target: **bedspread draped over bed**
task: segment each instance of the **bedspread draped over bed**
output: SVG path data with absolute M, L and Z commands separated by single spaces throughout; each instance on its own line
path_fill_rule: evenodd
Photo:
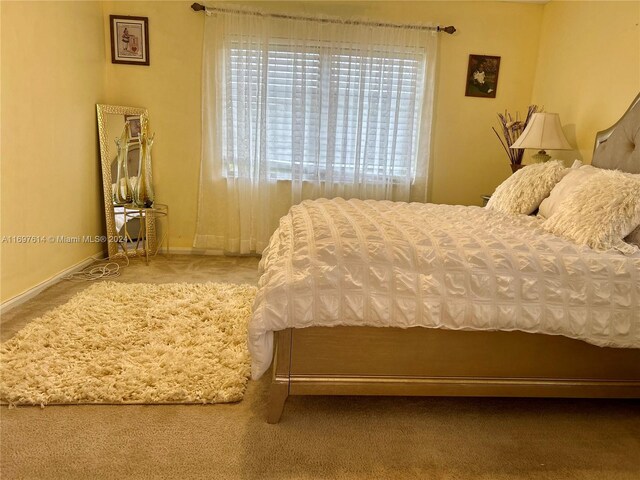
M 517 330 L 534 333 L 558 334 L 603 346 L 640 348 L 640 253 L 627 257 L 616 252 L 600 253 L 542 231 L 536 218 L 522 215 L 510 215 L 475 207 L 339 199 L 306 201 L 292 208 L 272 237 L 261 261 L 262 274 L 249 328 L 249 347 L 253 357 L 252 376 L 258 379 L 271 364 L 274 331 L 295 327 L 346 325 L 407 328 L 418 326 L 459 330 Z

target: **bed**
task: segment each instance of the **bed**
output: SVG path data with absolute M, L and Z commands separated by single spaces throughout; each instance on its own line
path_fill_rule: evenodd
M 333 199 L 301 203 L 284 216 L 261 260 L 262 273 L 249 331 L 253 379 L 273 368 L 267 422 L 278 423 L 288 395 L 377 395 L 640 398 L 640 251 L 628 256 L 613 252 L 596 252 L 543 231 L 534 216 L 510 215 L 475 207 Z M 640 95 L 616 125 L 597 134 L 592 165 L 640 174 Z

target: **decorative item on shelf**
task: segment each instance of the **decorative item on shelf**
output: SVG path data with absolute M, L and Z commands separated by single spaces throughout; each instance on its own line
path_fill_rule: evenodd
M 502 129 L 503 139 L 495 128 L 492 129 L 498 138 L 508 156 L 513 174 L 523 166 L 522 161 L 524 149 L 513 149 L 512 146 L 521 135 L 531 120 L 532 116 L 541 109 L 536 105 L 530 105 L 527 110 L 527 114 L 524 120 L 520 120 L 518 112 L 515 115 L 515 120 L 509 112 L 505 111 L 504 115 L 500 113 L 498 115 Z
M 130 127 L 129 122 L 125 122 L 124 128 L 120 138 L 115 139 L 117 150 L 117 172 L 114 196 L 114 203 L 118 205 L 123 205 L 133 202 L 133 190 L 129 176 L 127 163 L 129 150 L 130 134 Z
M 572 148 L 565 136 L 562 129 L 559 114 L 542 112 L 543 113 L 534 113 L 530 121 L 522 133 L 510 147 L 512 149 L 534 149 L 539 150 L 537 154 L 531 156 L 536 163 L 548 161 L 551 157 L 545 150 L 571 150 Z
M 154 135 L 149 136 L 148 129 L 148 117 L 145 115 L 140 116 L 141 130 L 139 137 L 139 143 L 140 147 L 139 154 L 139 160 L 138 179 L 134 193 L 134 202 L 136 206 L 149 208 L 153 205 L 154 197 L 152 182 L 151 155 L 151 149 L 154 139 Z

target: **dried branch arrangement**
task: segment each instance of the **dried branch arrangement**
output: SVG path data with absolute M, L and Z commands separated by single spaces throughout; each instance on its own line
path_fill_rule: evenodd
M 515 119 L 505 110 L 504 114 L 499 113 L 498 116 L 502 129 L 503 138 L 493 126 L 492 129 L 498 138 L 508 156 L 509 160 L 512 165 L 521 165 L 524 152 L 524 149 L 512 149 L 510 148 L 522 133 L 526 127 L 534 113 L 540 112 L 542 108 L 535 105 L 529 105 L 524 121 L 520 120 L 518 112 L 515 115 Z

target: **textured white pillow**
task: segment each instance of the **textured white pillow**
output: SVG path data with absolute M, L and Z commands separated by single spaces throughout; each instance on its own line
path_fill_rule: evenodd
M 538 216 L 542 218 L 549 218 L 556 210 L 561 202 L 570 195 L 585 181 L 592 175 L 596 174 L 601 170 L 590 165 L 584 165 L 578 168 L 573 168 L 569 169 L 567 174 L 553 187 L 548 197 L 541 202 L 539 209 Z
M 634 175 L 612 170 L 602 170 L 592 175 L 574 190 L 572 194 L 562 201 L 556 210 L 542 225 L 544 229 L 554 234 L 566 237 L 579 244 L 586 245 L 596 250 L 616 249 L 624 253 L 634 253 L 638 248 L 624 242 L 624 238 L 640 225 L 640 175 Z
M 555 185 L 560 181 L 567 170 L 560 160 L 529 165 L 519 170 L 498 186 L 488 202 L 485 208 L 497 210 L 505 213 L 528 214 L 532 213 L 549 194 Z

